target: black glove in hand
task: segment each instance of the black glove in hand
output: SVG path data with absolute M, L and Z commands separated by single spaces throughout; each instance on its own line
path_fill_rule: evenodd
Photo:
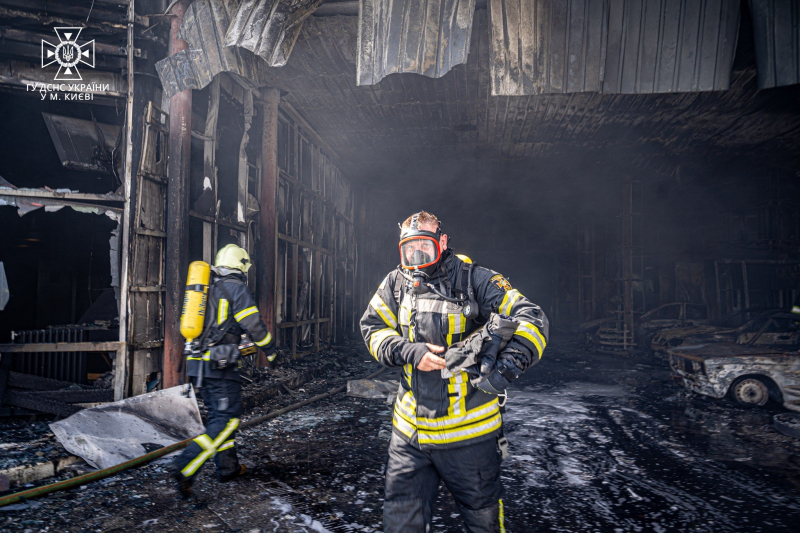
M 404 364 L 412 364 L 415 369 L 423 357 L 430 350 L 425 343 L 419 342 L 400 342 L 394 348 L 394 355 L 400 359 Z
M 510 385 L 510 381 L 495 369 L 488 374 L 488 375 L 479 377 L 470 381 L 474 386 L 485 393 L 497 395 L 503 394 L 506 388 Z
M 503 338 L 495 333 L 488 332 L 488 339 L 484 341 L 480 354 L 481 355 L 480 364 L 480 374 L 484 376 L 488 375 L 494 367 L 503 342 Z

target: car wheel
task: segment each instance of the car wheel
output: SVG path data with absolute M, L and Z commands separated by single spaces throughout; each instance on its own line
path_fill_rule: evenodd
M 776 430 L 784 435 L 796 438 L 800 438 L 800 413 L 781 413 L 773 417 L 773 423 Z
M 732 389 L 732 395 L 735 401 L 740 405 L 748 407 L 764 406 L 769 399 L 769 391 L 767 387 L 763 382 L 756 378 L 745 378 L 735 384 Z

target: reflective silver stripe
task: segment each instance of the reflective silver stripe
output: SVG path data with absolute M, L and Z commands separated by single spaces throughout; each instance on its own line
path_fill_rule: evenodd
M 466 428 L 448 431 L 430 432 L 419 429 L 419 434 L 418 439 L 420 444 L 443 444 L 461 441 L 487 434 L 501 427 L 502 423 L 502 418 L 499 412 L 497 414 L 483 423 L 474 425 Z
M 370 301 L 370 306 L 372 306 L 390 328 L 395 329 L 397 326 L 397 320 L 394 313 L 391 310 L 383 301 L 377 293 L 376 293 Z
M 499 314 L 510 315 L 511 310 L 515 302 L 522 296 L 520 292 L 516 289 L 512 289 L 506 293 L 498 309 Z
M 238 322 L 247 317 L 253 314 L 258 312 L 257 307 L 253 306 L 245 309 L 239 312 L 234 315 L 235 320 Z
M 445 429 L 449 427 L 456 427 L 468 424 L 472 421 L 478 421 L 490 415 L 495 412 L 499 412 L 499 404 L 496 397 L 493 400 L 479 407 L 472 410 L 468 410 L 466 414 L 459 416 L 446 416 L 432 419 L 428 418 L 417 418 L 416 421 L 419 430 L 426 429 L 430 430 Z
M 229 304 L 226 299 L 219 299 L 218 318 L 218 326 L 224 323 L 228 316 L 228 308 Z
M 426 312 L 444 314 L 444 308 L 447 302 L 443 300 L 437 299 L 421 298 L 417 298 L 415 303 L 415 307 L 418 312 Z
M 541 359 L 543 351 L 546 346 L 546 342 L 539 330 L 534 324 L 526 321 L 521 321 L 515 333 L 515 334 L 527 339 L 537 347 L 539 359 L 540 357 Z
M 218 452 L 234 447 L 235 443 L 234 439 L 232 439 L 222 444 L 217 450 L 217 452 Z
M 181 472 L 185 477 L 189 477 L 193 475 L 205 461 L 215 453 L 213 443 L 210 438 L 205 433 L 193 439 L 204 451 L 202 452 L 185 467 Z
M 266 336 L 260 341 L 256 341 L 255 344 L 260 347 L 262 347 L 268 344 L 272 339 L 272 335 L 268 332 Z
M 398 336 L 399 338 L 399 333 L 393 329 L 388 328 L 384 328 L 375 332 L 370 335 L 369 340 L 370 352 L 377 360 L 379 347 L 386 339 L 392 336 Z

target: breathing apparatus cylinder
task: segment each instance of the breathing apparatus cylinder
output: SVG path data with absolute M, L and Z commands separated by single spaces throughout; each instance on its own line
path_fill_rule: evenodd
M 189 265 L 185 294 L 180 324 L 180 332 L 186 339 L 189 350 L 191 342 L 202 334 L 205 321 L 209 280 L 210 276 L 210 265 L 203 261 L 195 261 Z

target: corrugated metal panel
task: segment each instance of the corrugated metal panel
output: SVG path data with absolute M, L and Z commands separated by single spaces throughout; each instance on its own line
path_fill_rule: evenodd
M 607 0 L 490 0 L 489 5 L 491 58 L 492 62 L 492 95 L 514 95 L 600 91 L 602 87 L 603 71 L 606 52 L 608 4 Z
M 800 83 L 800 3 L 796 0 L 750 0 L 750 8 L 753 20 L 758 81 L 758 85 L 761 89 Z
M 187 9 L 179 34 L 189 45 L 190 49 L 158 61 L 156 68 L 165 90 L 170 96 L 187 89 L 200 89 L 209 84 L 214 77 L 221 72 L 229 72 L 237 74 L 256 87 L 265 85 L 267 65 L 262 59 L 251 52 L 237 47 L 228 47 L 224 45 L 224 36 L 228 28 L 232 17 L 239 5 L 238 0 L 195 0 Z
M 492 95 L 516 95 L 594 91 L 613 94 L 634 94 L 723 90 L 729 87 L 739 21 L 739 0 L 489 0 L 492 83 Z
M 728 90 L 738 34 L 740 1 L 733 0 L 611 0 L 610 4 L 607 54 L 603 92 L 630 94 Z
M 469 49 L 475 5 L 475 0 L 360 0 L 358 42 L 357 85 L 374 85 L 390 73 L 416 73 L 435 78 L 443 76 L 454 66 L 466 62 Z
M 306 18 L 321 4 L 323 0 L 243 0 L 239 7 L 227 32 L 224 43 L 228 46 L 238 46 L 248 50 L 263 58 L 271 67 L 279 67 L 285 65 Z

